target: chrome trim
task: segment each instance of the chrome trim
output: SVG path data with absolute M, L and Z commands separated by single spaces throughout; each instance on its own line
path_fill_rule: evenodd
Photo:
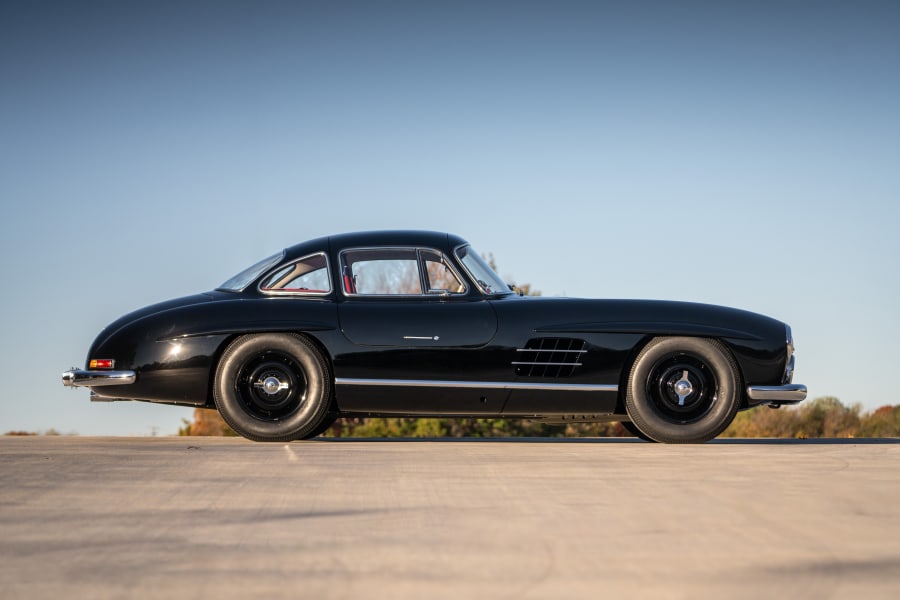
M 332 277 L 330 262 L 327 253 L 323 251 L 319 251 L 280 265 L 266 272 L 257 285 L 257 289 L 260 293 L 273 296 L 309 296 L 322 297 L 332 294 L 334 290 L 334 284 Z M 322 255 L 325 259 L 325 267 L 330 290 L 324 292 L 298 291 L 299 290 L 290 291 L 275 289 L 263 289 L 262 284 L 274 274 L 283 269 L 318 255 Z
M 795 356 L 791 355 L 787 362 L 784 375 L 783 374 L 782 384 L 788 384 L 792 383 L 795 366 Z
M 128 399 L 109 397 L 101 396 L 95 391 L 92 388 L 88 399 L 92 402 L 109 402 L 126 401 L 130 399 Z
M 692 382 L 690 380 L 688 370 L 683 370 L 680 380 L 675 383 L 673 387 L 673 390 L 678 397 L 678 402 L 679 406 L 684 406 L 686 399 L 693 393 L 694 389 Z
M 515 352 L 538 352 L 561 353 L 586 353 L 588 350 L 557 350 L 553 349 L 531 348 L 518 348 Z
M 459 388 L 527 390 L 572 391 L 595 391 L 614 392 L 618 391 L 618 385 L 608 384 L 567 384 L 472 381 L 422 380 L 376 379 L 336 378 L 335 385 L 342 385 L 389 387 L 417 387 L 440 388 Z
M 777 404 L 794 404 L 803 401 L 807 396 L 807 386 L 800 384 L 788 384 L 779 386 L 747 386 L 747 395 L 753 405 L 768 403 Z
M 132 384 L 136 379 L 136 375 L 134 371 L 104 371 L 73 369 L 62 373 L 62 382 L 65 387 L 91 387 Z
M 792 382 L 795 365 L 795 355 L 794 357 L 795 348 L 791 329 L 789 325 L 785 324 L 786 346 L 786 353 L 785 366 L 782 379 L 782 384 L 789 384 Z
M 577 362 L 567 363 L 569 362 L 524 362 L 514 361 L 510 363 L 513 365 L 529 365 L 552 366 L 583 366 L 583 363 Z

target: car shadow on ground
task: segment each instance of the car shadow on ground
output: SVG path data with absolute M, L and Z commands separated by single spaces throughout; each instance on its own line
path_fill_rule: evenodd
M 305 441 L 315 443 L 353 443 L 357 442 L 406 443 L 485 443 L 521 443 L 580 444 L 642 444 L 651 443 L 635 438 L 626 437 L 590 438 L 515 437 L 491 438 L 478 438 L 474 437 L 460 438 L 441 437 L 437 438 L 401 438 L 367 437 L 360 438 L 348 437 L 322 437 Z M 740 445 L 900 445 L 900 438 L 820 438 L 808 439 L 756 438 L 722 438 L 707 442 L 707 444 Z

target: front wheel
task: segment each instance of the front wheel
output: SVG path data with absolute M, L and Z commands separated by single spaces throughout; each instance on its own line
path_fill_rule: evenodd
M 216 372 L 214 387 L 214 398 L 216 406 L 225 421 L 235 432 L 251 440 L 279 442 L 305 438 L 315 431 L 327 416 L 331 398 L 331 376 L 328 363 L 317 348 L 306 338 L 293 334 L 268 333 L 242 336 L 233 341 L 224 352 Z
M 627 411 L 635 427 L 655 441 L 669 443 L 698 443 L 713 439 L 728 427 L 737 412 L 740 402 L 740 378 L 737 365 L 727 348 L 716 340 L 701 338 L 668 337 L 653 339 L 639 354 L 631 370 L 625 402 Z

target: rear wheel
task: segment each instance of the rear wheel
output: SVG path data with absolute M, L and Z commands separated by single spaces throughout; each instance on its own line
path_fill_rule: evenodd
M 655 441 L 670 443 L 691 443 L 704 442 L 714 438 L 727 428 L 738 410 L 740 401 L 740 379 L 737 366 L 729 351 L 719 341 L 702 338 L 669 337 L 653 339 L 639 354 L 631 370 L 626 398 L 626 408 L 635 428 Z
M 226 423 L 238 434 L 255 441 L 287 441 L 310 436 L 328 415 L 332 388 L 329 365 L 316 347 L 307 339 L 299 335 L 270 333 L 242 336 L 231 343 L 224 353 L 217 369 L 214 386 L 215 404 Z

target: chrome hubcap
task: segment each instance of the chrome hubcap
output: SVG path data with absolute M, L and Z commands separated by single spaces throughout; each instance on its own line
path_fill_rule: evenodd
M 661 416 L 672 422 L 686 423 L 697 420 L 707 413 L 715 403 L 718 385 L 714 374 L 702 359 L 688 354 L 677 353 L 664 358 L 654 365 L 648 383 L 648 392 Z
M 261 388 L 267 395 L 274 395 L 284 390 L 288 390 L 290 387 L 289 383 L 283 382 L 274 376 L 269 376 L 254 383 L 254 387 Z
M 684 406 L 686 398 L 693 393 L 693 386 L 689 378 L 689 374 L 687 370 L 684 370 L 679 381 L 675 382 L 673 389 L 678 398 L 678 402 L 679 406 Z
M 308 384 L 302 368 L 289 356 L 276 352 L 269 352 L 248 361 L 242 369 L 237 381 L 236 385 L 246 412 L 252 416 L 265 421 L 275 421 L 283 419 L 296 412 L 304 403 Z

